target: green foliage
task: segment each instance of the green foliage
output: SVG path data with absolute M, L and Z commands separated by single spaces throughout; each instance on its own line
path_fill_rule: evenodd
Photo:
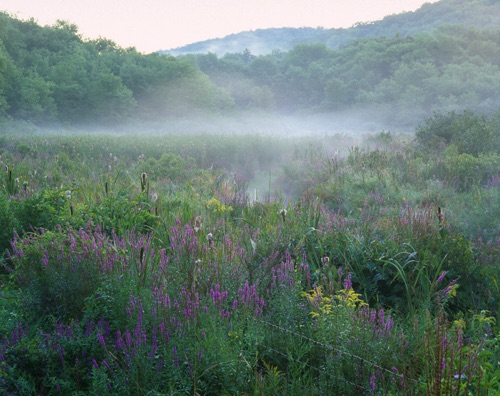
M 495 153 L 474 155 L 459 152 L 452 143 L 442 156 L 423 155 L 408 137 L 386 132 L 370 136 L 362 147 L 351 147 L 344 157 L 334 149 L 353 146 L 348 137 L 297 138 L 193 136 L 141 136 L 139 146 L 136 136 L 6 136 L 0 139 L 0 150 L 6 163 L 16 159 L 16 175 L 30 183 L 11 194 L 0 193 L 0 220 L 20 232 L 11 245 L 9 233 L 0 234 L 8 251 L 2 257 L 0 325 L 0 392 L 26 394 L 265 394 L 421 394 L 481 393 L 498 390 L 495 365 L 498 360 L 498 229 L 495 219 L 499 194 Z M 443 163 L 457 159 L 481 168 L 480 182 L 459 190 L 436 179 Z M 249 204 L 248 181 L 265 174 L 264 196 Z M 280 198 L 278 181 L 295 186 L 296 197 Z
M 76 124 L 105 124 L 118 123 L 143 116 L 183 114 L 194 107 L 201 110 L 214 108 L 214 96 L 219 94 L 207 78 L 186 61 L 156 54 L 142 55 L 133 49 L 123 50 L 108 40 L 83 41 L 75 26 L 61 21 L 52 26 L 41 27 L 33 20 L 21 21 L 2 13 L 0 18 L 4 27 L 0 34 L 0 115 L 8 115 L 18 120 L 27 120 L 41 126 L 53 122 Z
M 85 221 L 91 221 L 95 224 L 101 226 L 104 231 L 110 234 L 113 229 L 119 234 L 123 234 L 130 230 L 134 230 L 137 232 L 146 232 L 155 227 L 157 223 L 157 219 L 152 210 L 151 206 L 146 199 L 146 191 L 142 194 L 131 198 L 128 193 L 124 191 L 119 191 L 118 193 L 105 197 L 99 205 L 93 205 L 89 208 L 83 210 L 82 217 Z
M 182 181 L 188 181 L 194 173 L 195 169 L 195 162 L 193 158 L 189 157 L 184 157 L 168 152 L 162 154 L 158 160 L 153 158 L 148 159 L 144 165 L 145 168 L 155 180 L 162 180 L 166 179 L 176 183 Z
M 16 219 L 13 212 L 11 210 L 11 201 L 6 194 L 0 193 L 0 222 L 3 226 L 0 231 L 0 257 L 4 255 L 5 251 L 10 247 L 10 243 L 13 238 L 13 231 L 18 229 Z
M 48 229 L 53 229 L 59 224 L 64 224 L 69 219 L 71 214 L 70 209 L 70 205 L 64 191 L 54 191 L 44 190 L 20 198 L 11 202 L 11 210 L 18 223 L 19 231 L 29 232 L 33 229 L 41 228 Z
M 469 154 L 476 157 L 480 155 L 495 152 L 495 134 L 492 126 L 484 116 L 477 115 L 470 111 L 465 111 L 461 113 L 451 112 L 446 114 L 436 113 L 431 118 L 427 118 L 422 125 L 417 128 L 416 135 L 417 141 L 420 147 L 426 152 L 435 154 L 444 152 L 447 147 L 451 145 L 455 146 L 459 154 Z
M 266 55 L 255 56 L 248 49 L 218 57 L 213 53 L 175 57 L 157 53 L 144 55 L 132 48 L 124 49 L 107 39 L 83 40 L 76 26 L 63 22 L 41 28 L 34 20 L 21 21 L 2 13 L 0 17 L 3 27 L 0 35 L 0 117 L 44 125 L 55 122 L 76 125 L 90 124 L 111 126 L 129 121 L 148 120 L 155 123 L 171 118 L 247 110 L 308 112 L 370 109 L 380 120 L 403 126 L 414 125 L 424 116 L 430 116 L 433 110 L 445 112 L 469 109 L 479 113 L 492 114 L 498 110 L 500 75 L 499 65 L 499 33 L 494 23 L 498 6 L 486 0 L 468 3 L 456 0 L 449 0 L 422 7 L 418 12 L 389 17 L 381 22 L 339 30 L 300 29 L 294 33 L 306 36 L 304 43 L 299 37 L 288 38 L 287 52 L 275 51 Z M 479 119 L 463 117 L 461 126 L 469 130 L 463 134 L 458 130 L 454 140 L 460 152 L 476 155 L 490 149 L 491 131 L 485 131 Z M 442 143 L 443 134 L 437 141 L 429 141 L 428 146 Z

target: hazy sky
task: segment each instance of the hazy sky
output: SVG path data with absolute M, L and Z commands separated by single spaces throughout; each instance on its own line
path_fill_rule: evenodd
M 91 39 L 102 37 L 110 39 L 122 47 L 134 47 L 139 51 L 148 53 L 162 49 L 170 49 L 187 44 L 243 31 L 274 27 L 349 27 L 358 22 L 376 21 L 387 15 L 416 10 L 423 4 L 436 2 L 438 0 L 210 0 L 66 0 L 0 0 L 0 11 L 5 11 L 24 20 L 33 18 L 41 25 L 52 25 L 59 19 L 75 24 L 83 38 Z

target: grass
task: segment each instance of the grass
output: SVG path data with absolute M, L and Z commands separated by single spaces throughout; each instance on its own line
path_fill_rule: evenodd
M 1 217 L 11 232 L 0 233 L 2 262 L 0 328 L 0 390 L 12 394 L 114 394 L 118 395 L 215 394 L 493 394 L 500 390 L 497 362 L 500 356 L 498 340 L 498 229 L 490 216 L 479 216 L 483 207 L 494 213 L 500 192 L 493 173 L 486 183 L 465 191 L 427 172 L 432 165 L 400 137 L 385 133 L 366 140 L 377 148 L 364 148 L 363 142 L 348 150 L 351 139 L 343 136 L 282 138 L 259 136 L 151 136 L 13 135 L 0 137 L 1 162 L 8 167 L 0 194 Z M 265 185 L 253 203 L 248 185 Z M 446 221 L 437 220 L 437 207 L 443 208 Z M 254 180 L 264 173 L 266 183 Z

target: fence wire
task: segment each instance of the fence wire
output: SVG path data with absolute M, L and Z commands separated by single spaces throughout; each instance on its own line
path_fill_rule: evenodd
M 377 378 L 372 378 L 375 374 L 379 377 L 384 374 L 401 390 L 401 394 L 406 394 L 404 390 L 409 383 L 416 385 L 425 383 L 408 377 L 378 364 L 358 355 L 353 354 L 329 344 L 325 344 L 298 332 L 261 319 L 253 318 L 256 322 L 273 330 L 270 341 L 268 337 L 266 342 L 258 340 L 259 347 L 268 352 L 269 358 L 274 356 L 276 360 L 284 359 L 288 373 L 293 377 L 292 370 L 302 370 L 302 375 L 306 370 L 311 370 L 318 375 L 314 378 L 310 378 L 310 382 L 306 385 L 294 382 L 288 387 L 300 388 L 300 392 L 289 392 L 289 394 L 314 395 L 328 395 L 335 394 L 352 395 L 364 394 L 368 395 L 379 394 L 377 383 Z M 307 349 L 309 357 L 306 361 L 299 356 L 292 356 L 287 345 L 292 345 L 295 350 L 302 348 Z M 347 378 L 338 372 L 349 371 L 357 373 L 356 378 Z M 311 356 L 316 356 L 317 363 L 312 362 Z M 279 348 L 281 344 L 284 348 Z

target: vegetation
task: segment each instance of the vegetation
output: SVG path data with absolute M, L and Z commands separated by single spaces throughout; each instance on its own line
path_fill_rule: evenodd
M 55 125 L 76 126 L 86 125 L 111 126 L 128 123 L 161 122 L 180 116 L 233 114 L 256 111 L 267 113 L 308 113 L 357 112 L 374 119 L 411 130 L 423 118 L 432 116 L 432 112 L 461 112 L 466 109 L 489 116 L 498 110 L 500 78 L 500 32 L 497 27 L 498 3 L 488 0 L 469 1 L 457 0 L 442 1 L 426 5 L 418 12 L 392 16 L 382 22 L 345 29 L 341 44 L 322 30 L 320 39 L 309 37 L 286 50 L 257 56 L 249 50 L 218 56 L 212 53 L 175 57 L 158 54 L 142 55 L 132 48 L 124 49 L 107 39 L 85 40 L 79 35 L 77 27 L 66 22 L 59 22 L 53 26 L 39 27 L 34 20 L 21 21 L 0 13 L 0 120 L 26 121 L 41 126 Z
M 260 29 L 233 34 L 222 38 L 208 40 L 194 43 L 178 48 L 160 52 L 178 56 L 193 53 L 203 53 L 212 52 L 222 57 L 228 52 L 242 52 L 246 49 L 257 55 L 267 55 L 277 50 L 285 52 L 289 51 L 299 44 L 321 43 L 332 49 L 338 49 L 355 40 L 376 38 L 382 36 L 390 37 L 398 35 L 407 36 L 416 36 L 422 33 L 431 33 L 444 26 L 462 26 L 467 28 L 486 29 L 497 29 L 500 24 L 500 4 L 494 0 L 439 0 L 438 2 L 426 3 L 414 12 L 407 12 L 387 16 L 381 20 L 367 23 L 357 23 L 349 28 L 329 29 L 321 27 L 315 28 L 278 28 Z
M 40 27 L 34 20 L 22 21 L 10 17 L 4 13 L 0 13 L 0 116 L 29 121 L 42 126 L 53 123 L 75 125 L 88 124 L 110 125 L 135 119 L 154 119 L 183 114 L 189 109 L 212 109 L 215 105 L 218 92 L 201 72 L 186 61 L 156 54 L 144 55 L 131 48 L 124 50 L 108 39 L 83 40 L 78 33 L 77 27 L 66 22 L 59 22 L 53 26 Z
M 491 114 L 497 110 L 498 96 L 497 88 L 500 84 L 499 31 L 468 30 L 462 27 L 441 28 L 437 33 L 422 33 L 413 37 L 398 36 L 355 40 L 338 49 L 330 49 L 318 43 L 298 45 L 286 53 L 274 53 L 270 55 L 252 56 L 248 51 L 241 54 L 227 54 L 219 59 L 215 54 L 192 55 L 200 68 L 215 84 L 229 92 L 239 107 L 246 108 L 277 109 L 281 111 L 314 111 L 329 112 L 359 109 L 372 112 L 374 117 L 385 118 L 403 125 L 432 115 L 432 111 L 461 111 L 465 109 Z
M 497 119 L 468 112 L 436 114 L 422 122 L 414 139 L 384 131 L 353 144 L 348 136 L 288 137 L 194 135 L 162 136 L 120 136 L 11 134 L 0 136 L 0 150 L 3 172 L 0 193 L 1 232 L 0 389 L 4 395 L 64 394 L 154 395 L 166 394 L 427 394 L 431 395 L 494 394 L 500 391 L 498 328 L 500 233 L 496 221 L 500 216 L 499 160 Z M 249 185 L 268 172 L 269 184 L 265 190 L 249 193 Z M 491 138 L 491 144 L 470 148 L 465 142 L 478 136 Z
M 248 50 L 219 57 L 213 54 L 172 57 L 120 48 L 107 39 L 84 40 L 67 21 L 40 28 L 34 20 L 21 21 L 0 12 L 0 324 L 0 393 L 8 395 L 216 395 L 251 394 L 492 395 L 500 393 L 499 301 L 500 213 L 500 31 L 447 25 L 434 31 L 363 35 L 337 46 L 314 41 L 257 57 Z M 357 111 L 404 125 L 418 124 L 413 135 L 383 131 L 356 138 L 348 135 L 270 136 L 238 134 L 147 134 L 150 128 L 187 115 L 205 120 L 219 114 L 289 112 L 301 114 Z M 483 21 L 485 5 L 495 7 L 498 0 L 445 0 L 423 7 L 417 18 L 470 14 Z M 135 134 L 86 134 L 98 125 L 123 132 L 125 123 Z M 376 25 L 355 27 L 367 32 Z

